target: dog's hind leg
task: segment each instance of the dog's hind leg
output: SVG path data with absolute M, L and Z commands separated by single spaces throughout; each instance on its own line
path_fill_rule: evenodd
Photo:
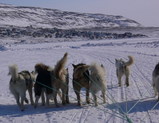
M 66 90 L 64 89 L 62 89 L 62 104 L 65 105 L 66 103 Z
M 40 96 L 36 96 L 35 99 L 34 109 L 35 108 L 37 108 L 38 103 Z
M 125 82 L 125 83 L 128 88 L 129 84 L 129 78 L 130 72 L 128 68 L 127 68 L 125 72 L 125 77 L 126 75 Z
M 80 90 L 75 90 L 75 93 L 77 97 L 78 105 L 81 106 L 80 95 Z
M 42 106 L 46 105 L 45 104 L 45 100 L 44 89 L 42 89 L 41 96 Z
M 89 94 L 89 88 L 86 88 L 86 101 L 88 105 L 90 103 Z
M 66 103 L 69 104 L 69 97 L 68 93 L 69 91 L 69 87 L 67 83 L 67 87 L 66 96 Z
M 120 87 L 121 85 L 121 78 L 123 77 L 118 75 L 118 83 Z
M 31 105 L 34 105 L 33 96 L 32 92 L 32 88 L 29 88 L 28 91 L 31 103 Z
M 50 94 L 46 94 L 46 106 L 49 107 L 49 100 L 51 97 L 51 95 Z
M 57 93 L 56 89 L 54 89 L 53 94 L 54 102 L 56 107 L 60 107 L 59 106 L 57 102 Z
M 26 98 L 26 97 L 25 93 L 24 93 L 20 95 L 21 99 L 20 106 L 21 111 L 24 111 L 24 102 Z
M 106 103 L 105 92 L 105 90 L 102 90 L 103 103 Z
M 18 93 L 14 93 L 14 96 L 16 100 L 17 105 L 20 107 L 20 105 L 19 98 L 20 98 Z
M 66 94 L 66 103 L 69 104 L 69 94 L 68 96 L 69 90 L 69 75 L 68 68 L 65 70 L 67 71 L 66 80 L 66 89 L 67 87 Z
M 122 76 L 123 75 L 119 74 L 119 70 L 117 68 L 116 73 L 118 81 L 118 85 L 121 86 L 121 80 Z
M 92 94 L 95 106 L 98 106 L 97 101 L 97 97 L 93 92 Z
M 24 111 L 24 98 L 21 98 L 21 106 L 20 104 L 21 111 Z
M 28 105 L 29 102 L 27 98 L 25 96 L 25 101 L 24 99 L 25 103 L 27 103 Z
M 60 98 L 61 102 L 62 101 L 62 97 L 61 92 L 59 89 L 57 93 Z
M 129 85 L 129 75 L 126 75 L 126 78 L 125 83 L 128 88 Z

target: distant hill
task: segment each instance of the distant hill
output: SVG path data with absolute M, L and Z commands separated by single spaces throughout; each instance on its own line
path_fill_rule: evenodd
M 82 28 L 92 28 L 111 27 L 139 27 L 142 25 L 137 22 L 133 20 L 126 18 L 122 16 L 117 16 L 100 14 L 82 13 L 72 12 L 56 10 L 57 9 L 51 9 L 36 7 L 13 6 L 11 5 L 10 5 L 0 4 L 0 26 L 12 25 L 13 26 L 24 27 L 29 26 L 36 27 L 41 28 L 39 27 L 48 28 L 58 28 L 63 29 Z

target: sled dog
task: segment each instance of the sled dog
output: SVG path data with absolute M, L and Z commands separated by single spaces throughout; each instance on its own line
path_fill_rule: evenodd
M 130 70 L 129 66 L 131 66 L 134 62 L 134 60 L 132 56 L 128 56 L 129 60 L 129 61 L 126 62 L 121 59 L 115 59 L 116 73 L 118 79 L 118 83 L 120 87 L 121 85 L 121 80 L 123 75 L 125 75 L 126 79 L 125 80 L 126 86 L 129 86 L 129 80 Z
M 65 53 L 62 59 L 58 61 L 54 68 L 54 69 L 44 64 L 40 63 L 35 65 L 35 70 L 38 74 L 36 80 L 36 82 L 34 86 L 35 98 L 36 96 L 35 103 L 35 108 L 37 107 L 38 101 L 41 96 L 42 98 L 42 104 L 45 105 L 45 101 L 44 92 L 46 96 L 46 103 L 48 107 L 49 105 L 49 99 L 53 99 L 51 98 L 53 97 L 55 105 L 58 106 L 57 101 L 57 93 L 61 99 L 63 104 L 69 103 L 68 92 L 69 76 L 68 69 L 65 69 L 65 65 L 67 60 L 67 53 Z M 61 89 L 62 93 L 62 98 L 61 95 L 60 90 L 58 89 Z
M 90 91 L 93 97 L 94 102 L 95 106 L 99 105 L 97 103 L 97 97 L 96 95 L 98 91 L 101 91 L 102 92 L 103 102 L 104 104 L 106 101 L 105 95 L 106 89 L 106 81 L 105 76 L 106 74 L 105 69 L 103 65 L 100 65 L 96 63 L 92 64 L 91 64 L 89 68 L 90 76 L 89 74 L 90 84 Z
M 42 63 L 39 63 L 35 65 L 35 71 L 37 74 L 36 81 L 34 85 L 35 100 L 35 104 L 34 107 L 36 108 L 38 104 L 38 101 L 41 96 L 42 99 L 42 104 L 45 105 L 45 103 L 44 92 L 46 95 L 46 105 L 49 106 L 49 100 L 52 96 L 53 92 L 52 84 L 51 69 L 50 67 Z
M 152 85 L 154 89 L 155 92 L 155 96 L 158 96 L 158 102 L 159 100 L 159 62 L 155 67 L 152 74 Z
M 52 72 L 52 86 L 53 86 L 55 90 L 53 95 L 54 99 L 55 105 L 58 106 L 57 101 L 57 94 L 59 91 L 60 88 L 62 92 L 62 104 L 65 105 L 67 103 L 69 103 L 68 96 L 68 86 L 69 88 L 68 83 L 69 85 L 68 80 L 68 71 L 65 67 L 67 61 L 68 53 L 65 53 L 63 57 L 57 62 Z
M 10 65 L 9 68 L 9 75 L 11 75 L 10 84 L 9 83 L 9 88 L 11 92 L 14 96 L 16 100 L 17 105 L 20 107 L 21 111 L 24 111 L 24 100 L 27 104 L 28 102 L 28 101 L 26 97 L 26 93 L 27 89 L 30 97 L 30 99 L 32 106 L 34 103 L 32 93 L 32 89 L 33 85 L 34 75 L 28 71 L 22 71 L 18 73 L 18 69 L 17 65 L 13 64 L 15 65 Z
M 88 70 L 89 66 L 85 64 L 81 63 L 76 65 L 72 64 L 73 68 L 73 88 L 75 93 L 77 97 L 78 105 L 81 106 L 80 96 L 80 92 L 81 88 L 84 88 L 82 87 L 86 88 L 86 101 L 89 105 L 90 102 L 89 97 L 89 72 Z

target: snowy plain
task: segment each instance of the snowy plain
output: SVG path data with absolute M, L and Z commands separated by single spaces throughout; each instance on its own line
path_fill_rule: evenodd
M 138 123 L 159 123 L 159 105 L 157 102 L 157 97 L 154 97 L 154 92 L 152 86 L 152 72 L 155 66 L 159 61 L 159 37 L 152 37 L 150 38 L 142 38 L 101 40 L 95 40 L 91 41 L 83 40 L 63 42 L 58 41 L 45 43 L 26 43 L 28 39 L 26 39 L 26 42 L 18 43 L 14 43 L 15 39 L 14 41 L 10 39 L 0 39 L 4 41 L 11 42 L 6 44 L 2 43 L 0 47 L 0 84 L 1 82 L 0 91 L 0 123 L 43 123 L 41 122 L 49 123 L 125 123 L 129 122 Z M 8 76 L 8 65 L 13 64 L 17 64 L 19 68 L 19 71 L 23 70 L 27 70 L 32 71 L 35 64 L 41 62 L 53 67 L 56 63 L 63 55 L 66 52 L 68 52 L 68 61 L 66 67 L 68 67 L 70 76 L 69 88 L 70 104 L 65 106 L 61 105 L 57 109 L 52 102 L 50 107 L 41 106 L 40 104 L 35 110 L 33 106 L 26 104 L 25 106 L 26 108 L 24 112 L 21 112 L 16 104 L 15 100 L 9 90 L 9 84 L 10 76 Z M 106 70 L 107 92 L 107 103 L 103 104 L 100 95 L 98 99 L 99 106 L 95 107 L 92 102 L 90 105 L 85 104 L 85 89 L 81 93 L 82 101 L 83 105 L 81 107 L 77 106 L 76 96 L 73 90 L 72 85 L 72 77 L 73 69 L 72 64 L 77 64 L 82 62 L 87 64 L 91 64 L 93 62 L 102 63 Z M 128 55 L 132 55 L 134 57 L 135 61 L 131 67 L 130 86 L 126 87 L 123 79 L 121 88 L 118 85 L 115 68 L 115 58 L 123 58 L 124 60 L 128 60 Z M 33 38 L 28 40 L 34 40 Z

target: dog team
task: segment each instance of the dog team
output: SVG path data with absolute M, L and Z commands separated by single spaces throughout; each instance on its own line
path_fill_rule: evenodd
M 14 96 L 17 104 L 22 112 L 25 108 L 24 106 L 24 102 L 27 103 L 29 102 L 27 98 L 26 97 L 26 91 L 28 91 L 30 98 L 30 102 L 35 108 L 38 106 L 38 102 L 41 97 L 42 105 L 50 106 L 49 105 L 49 101 L 52 100 L 54 101 L 56 107 L 58 107 L 57 96 L 58 95 L 62 101 L 63 106 L 64 105 L 69 103 L 69 94 L 68 96 L 69 88 L 69 75 L 68 68 L 64 68 L 67 62 L 68 57 L 68 53 L 65 53 L 63 57 L 57 62 L 54 68 L 52 68 L 42 63 L 36 64 L 33 72 L 25 71 L 18 72 L 18 68 L 17 65 L 13 65 L 9 66 L 9 75 L 11 75 L 10 84 L 9 83 L 9 88 L 11 92 Z M 106 103 L 106 72 L 104 66 L 101 64 L 94 63 L 90 65 L 84 64 L 85 63 L 80 63 L 76 65 L 72 63 L 73 69 L 73 83 L 72 81 L 74 91 L 77 97 L 77 102 L 80 107 L 81 105 L 80 92 L 81 88 L 85 88 L 86 90 L 86 103 L 90 103 L 89 93 L 91 93 L 93 98 L 93 101 L 96 107 L 98 105 L 97 100 L 97 92 L 101 91 L 101 96 L 103 99 L 103 103 Z M 120 59 L 115 59 L 116 73 L 118 81 L 119 86 L 121 86 L 122 75 L 123 77 L 125 74 L 125 82 L 126 86 L 129 86 L 129 84 L 130 66 L 134 63 L 134 60 L 132 56 L 128 56 L 129 59 L 126 63 L 124 60 Z M 153 87 L 155 91 L 155 95 L 157 96 L 158 94 L 158 102 L 159 100 L 159 63 L 158 63 L 155 68 L 152 75 Z M 33 99 L 33 91 L 34 89 L 35 98 L 35 102 Z

